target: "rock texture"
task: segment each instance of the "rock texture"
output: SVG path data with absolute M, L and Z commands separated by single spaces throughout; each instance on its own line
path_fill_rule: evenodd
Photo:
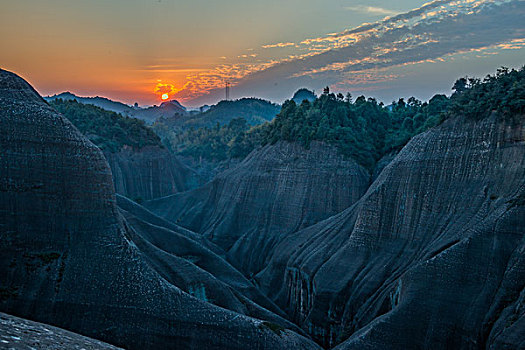
M 483 120 L 475 121 L 459 118 L 449 119 L 440 126 L 416 137 L 387 165 L 361 199 L 345 211 L 313 226 L 287 236 L 278 246 L 267 268 L 257 276 L 263 290 L 301 326 L 327 348 L 339 344 L 338 349 L 515 349 L 525 348 L 525 139 L 524 116 L 517 116 L 507 122 L 493 115 Z
M 111 168 L 116 192 L 130 198 L 138 201 L 149 200 L 170 195 L 197 187 L 202 181 L 199 175 L 183 164 L 172 154 L 168 150 L 159 147 L 149 146 L 136 150 L 125 146 L 119 153 L 103 152 Z
M 0 313 L 0 349 L 33 350 L 115 350 L 120 349 L 102 342 L 92 339 L 55 327 L 49 325 L 31 321 L 2 313 Z
M 135 229 L 131 217 L 117 207 L 109 167 L 100 150 L 84 138 L 67 120 L 50 108 L 28 83 L 12 73 L 0 70 L 0 250 L 0 311 L 50 324 L 130 349 L 247 349 L 309 349 L 317 347 L 311 341 L 279 326 L 216 306 L 178 288 L 175 273 L 178 267 L 191 261 L 190 257 L 179 262 L 174 258 L 156 250 L 159 232 Z M 260 308 L 256 312 L 270 314 L 267 310 Z M 223 293 L 235 294 L 230 288 Z
M 302 333 L 299 328 L 283 318 L 285 314 L 238 271 L 223 259 L 224 252 L 218 247 L 201 236 L 166 221 L 126 198 L 121 196 L 117 196 L 119 209 L 125 219 L 125 224 L 131 238 L 144 255 L 147 262 L 159 272 L 163 278 L 194 297 L 239 313 L 268 321 Z
M 227 251 L 229 261 L 249 275 L 253 275 L 262 269 L 276 244 L 288 234 L 316 223 L 347 208 L 362 196 L 369 184 L 369 174 L 352 160 L 346 160 L 331 146 L 314 142 L 308 150 L 297 144 L 284 142 L 280 142 L 274 145 L 269 145 L 253 152 L 240 164 L 220 174 L 212 181 L 199 189 L 163 198 L 145 203 L 152 211 L 169 220 L 201 234 Z

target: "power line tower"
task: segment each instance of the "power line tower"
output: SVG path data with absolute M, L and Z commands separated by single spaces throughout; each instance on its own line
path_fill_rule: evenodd
M 227 81 L 225 84 L 225 97 L 226 101 L 229 101 L 230 99 L 230 86 L 231 86 L 230 82 Z

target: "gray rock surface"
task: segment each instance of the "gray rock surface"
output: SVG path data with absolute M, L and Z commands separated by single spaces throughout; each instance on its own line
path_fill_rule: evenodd
M 159 147 L 149 146 L 143 148 L 139 150 L 135 150 L 125 146 L 119 153 L 103 152 L 111 168 L 116 193 L 138 201 L 149 200 L 170 195 L 197 187 L 202 182 L 199 175 L 183 164 L 172 154 L 168 150 Z
M 313 226 L 287 236 L 278 246 L 267 268 L 256 277 L 263 291 L 288 313 L 292 319 L 326 347 L 341 343 L 336 349 L 519 349 L 525 348 L 525 205 L 525 139 L 524 116 L 516 116 L 512 121 L 503 121 L 494 115 L 483 120 L 475 121 L 459 118 L 449 119 L 440 126 L 417 136 L 388 164 L 361 199 L 345 211 Z
M 345 209 L 359 199 L 364 193 L 369 184 L 369 174 L 352 160 L 343 158 L 335 148 L 318 142 L 313 142 L 308 150 L 297 144 L 281 142 L 254 151 L 240 164 L 217 175 L 215 179 L 201 188 L 152 201 L 144 205 L 164 218 L 201 234 L 228 252 L 228 260 L 249 276 L 258 272 L 264 267 L 276 244 L 290 233 L 314 224 Z
M 301 329 L 284 319 L 285 313 L 281 310 L 240 273 L 223 259 L 224 252 L 218 247 L 201 236 L 165 221 L 124 197 L 117 196 L 119 209 L 125 219 L 125 224 L 132 240 L 142 252 L 147 261 L 163 278 L 194 297 L 239 313 L 268 321 L 289 329 L 302 333 Z
M 46 323 L 130 349 L 247 349 L 311 349 L 317 346 L 302 336 L 273 324 L 222 308 L 193 296 L 179 288 L 169 274 L 179 266 L 172 257 L 165 257 L 169 265 L 163 266 L 160 252 L 151 253 L 156 248 L 134 229 L 130 219 L 117 207 L 110 169 L 101 151 L 80 134 L 67 120 L 50 108 L 29 84 L 14 74 L 0 70 L 0 247 L 0 311 Z
M 117 350 L 117 347 L 55 327 L 49 325 L 31 321 L 3 313 L 0 313 L 0 349 L 27 350 Z

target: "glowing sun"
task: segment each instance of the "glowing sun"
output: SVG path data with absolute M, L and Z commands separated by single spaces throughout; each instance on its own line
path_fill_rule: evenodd
M 161 98 L 163 99 L 161 100 L 166 100 L 170 97 L 169 96 L 167 93 L 163 93 L 165 94 L 162 94 Z

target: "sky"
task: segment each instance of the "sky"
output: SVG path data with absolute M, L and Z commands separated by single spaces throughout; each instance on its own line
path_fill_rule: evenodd
M 17 73 L 27 79 L 43 96 L 68 91 L 81 96 L 102 96 L 132 104 L 151 105 L 160 103 L 164 94 L 190 107 L 216 103 L 225 97 L 224 83 L 231 82 L 231 98 L 260 97 L 279 103 L 291 97 L 298 88 L 305 87 L 320 92 L 325 85 L 333 91 L 370 96 L 386 103 L 398 98 L 413 96 L 426 101 L 436 93 L 450 94 L 450 88 L 457 78 L 465 75 L 482 77 L 502 66 L 517 68 L 525 65 L 525 0 L 437 0 L 429 2 L 414 0 L 385 1 L 329 0 L 184 0 L 1 0 L 0 23 L 0 67 Z

